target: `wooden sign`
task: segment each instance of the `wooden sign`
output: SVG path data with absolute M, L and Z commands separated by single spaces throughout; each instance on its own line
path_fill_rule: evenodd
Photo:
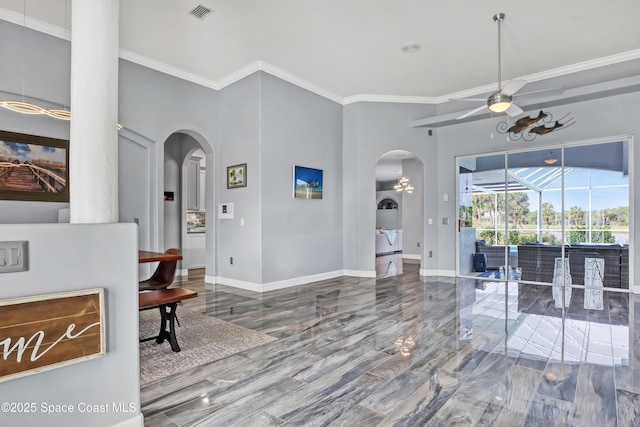
M 103 356 L 105 352 L 104 313 L 104 291 L 100 288 L 4 300 L 0 301 L 0 382 L 36 373 Z

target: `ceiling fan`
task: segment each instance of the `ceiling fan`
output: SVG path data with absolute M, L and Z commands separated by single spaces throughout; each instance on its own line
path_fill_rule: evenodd
M 517 95 L 515 94 L 527 84 L 526 80 L 518 79 L 514 79 L 510 81 L 503 87 L 501 87 L 502 83 L 501 74 L 501 24 L 505 17 L 505 13 L 498 13 L 493 16 L 493 20 L 498 23 L 498 91 L 494 92 L 487 99 L 467 98 L 458 101 L 480 101 L 487 104 L 467 112 L 455 119 L 462 119 L 488 108 L 491 112 L 498 113 L 504 112 L 511 117 L 524 113 L 522 109 L 512 102 L 514 96 L 521 96 L 540 92 L 557 91 L 557 88 L 532 92 L 522 93 Z

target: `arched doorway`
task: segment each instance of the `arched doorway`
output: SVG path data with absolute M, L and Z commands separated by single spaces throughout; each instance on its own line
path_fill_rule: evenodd
M 424 234 L 423 164 L 413 153 L 402 150 L 393 150 L 381 156 L 375 167 L 376 191 L 376 202 L 375 206 L 376 224 L 375 249 L 376 259 L 376 277 L 385 277 L 403 273 L 403 262 L 420 262 L 422 250 L 422 238 Z
M 187 275 L 189 269 L 200 268 L 207 268 L 213 271 L 214 263 L 213 232 L 214 216 L 213 153 L 207 142 L 197 134 L 186 132 L 176 132 L 167 139 L 164 146 L 164 190 L 165 194 L 163 214 L 164 220 L 163 234 L 164 248 L 175 247 L 180 249 L 183 258 L 176 275 Z

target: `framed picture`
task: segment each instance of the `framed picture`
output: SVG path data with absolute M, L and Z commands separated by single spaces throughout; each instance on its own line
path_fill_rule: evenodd
M 227 189 L 242 187 L 247 187 L 247 164 L 245 163 L 241 164 L 227 167 Z
M 293 198 L 314 199 L 323 199 L 323 171 L 320 169 L 316 169 L 293 165 Z
M 0 131 L 0 200 L 15 200 L 38 201 L 69 202 L 69 141 L 24 134 Z

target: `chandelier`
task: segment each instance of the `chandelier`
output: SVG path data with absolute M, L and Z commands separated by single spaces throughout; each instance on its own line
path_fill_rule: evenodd
M 401 192 L 404 191 L 408 193 L 412 193 L 414 188 L 410 184 L 410 182 L 408 178 L 404 177 L 402 177 L 394 187 L 394 188 L 397 192 Z

